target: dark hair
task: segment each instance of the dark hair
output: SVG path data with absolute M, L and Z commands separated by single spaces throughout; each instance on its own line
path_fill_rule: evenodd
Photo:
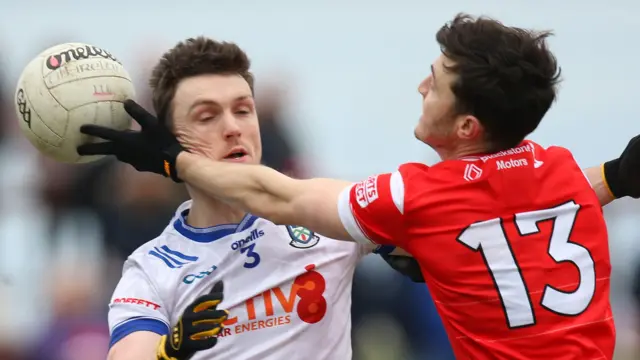
M 485 128 L 490 150 L 499 151 L 515 146 L 535 130 L 555 99 L 557 85 L 560 80 L 560 71 L 555 57 L 548 49 L 546 38 L 553 34 L 549 31 L 535 31 L 506 26 L 495 20 L 484 17 L 475 18 L 461 13 L 437 32 L 436 39 L 444 56 L 453 61 L 453 65 L 444 68 L 458 75 L 451 88 L 456 98 L 455 110 L 460 114 L 469 114 L 475 116 Z
M 206 74 L 237 74 L 243 77 L 248 83 L 253 93 L 254 78 L 250 70 L 250 61 L 245 52 L 234 43 L 220 42 L 202 36 L 195 38 L 190 38 L 184 41 L 180 42 L 164 54 L 153 69 L 149 83 L 152 90 L 152 101 L 155 112 L 159 119 L 169 126 L 171 122 L 171 105 L 179 82 L 186 78 Z

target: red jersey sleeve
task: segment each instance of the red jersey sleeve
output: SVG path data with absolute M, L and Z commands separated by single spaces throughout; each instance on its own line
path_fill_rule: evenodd
M 354 240 L 360 243 L 373 243 L 377 245 L 385 245 L 402 246 L 405 240 L 404 209 L 404 193 L 405 189 L 403 177 L 400 172 L 394 172 L 370 176 L 365 180 L 357 183 L 345 189 L 340 195 L 338 202 L 340 218 L 345 228 Z

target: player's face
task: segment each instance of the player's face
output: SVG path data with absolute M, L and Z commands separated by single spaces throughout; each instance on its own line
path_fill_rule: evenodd
M 473 152 L 482 147 L 483 129 L 478 119 L 473 115 L 460 113 L 455 109 L 456 99 L 451 87 L 457 79 L 457 75 L 451 71 L 445 70 L 455 64 L 442 54 L 434 63 L 431 68 L 432 73 L 420 84 L 418 89 L 423 98 L 422 107 L 422 114 L 415 130 L 415 137 L 435 149 L 443 158 L 456 157 L 456 153 Z
M 451 89 L 451 84 L 455 79 L 455 75 L 445 71 L 444 65 L 450 65 L 450 60 L 441 55 L 431 66 L 431 74 L 419 84 L 418 90 L 423 99 L 422 106 L 422 114 L 415 129 L 415 136 L 421 141 L 433 147 L 438 147 L 441 143 L 449 141 L 454 132 L 455 114 L 454 109 L 455 101 L 455 97 Z
M 174 132 L 181 143 L 191 151 L 205 156 L 212 159 L 231 162 L 252 163 L 256 164 L 260 162 L 262 149 L 257 115 L 251 90 L 248 83 L 239 75 L 199 75 L 182 80 L 178 85 L 173 101 L 173 118 Z

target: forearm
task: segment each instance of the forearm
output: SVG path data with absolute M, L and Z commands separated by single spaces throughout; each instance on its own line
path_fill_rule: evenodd
M 149 351 L 135 349 L 131 349 L 131 351 L 110 351 L 108 355 L 107 360 L 158 360 L 157 354 L 157 350 L 155 348 Z
M 277 224 L 296 225 L 306 227 L 332 238 L 350 241 L 351 239 L 340 220 L 337 203 L 339 194 L 352 183 L 343 180 L 318 178 L 305 180 L 296 180 L 267 167 L 258 165 L 238 164 L 219 162 L 185 152 L 182 152 L 177 159 L 177 168 L 180 178 L 184 181 L 210 196 L 223 201 L 235 207 L 267 219 Z
M 611 202 L 615 199 L 604 176 L 604 173 L 602 169 L 602 165 L 598 165 L 600 166 L 591 167 L 584 170 L 585 174 L 597 196 L 600 202 L 601 206 L 605 206 Z
M 135 332 L 125 337 L 115 344 L 110 350 L 108 354 L 107 360 L 157 360 L 157 349 L 160 339 L 160 335 L 146 331 L 138 331 L 140 332 Z

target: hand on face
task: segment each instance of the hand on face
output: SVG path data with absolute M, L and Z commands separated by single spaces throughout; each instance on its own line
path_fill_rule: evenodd
M 261 154 L 260 132 L 251 89 L 246 81 L 242 77 L 233 75 L 203 75 L 182 80 L 179 85 L 173 101 L 173 130 L 180 143 L 192 153 L 199 154 L 215 160 L 248 163 L 259 163 Z

